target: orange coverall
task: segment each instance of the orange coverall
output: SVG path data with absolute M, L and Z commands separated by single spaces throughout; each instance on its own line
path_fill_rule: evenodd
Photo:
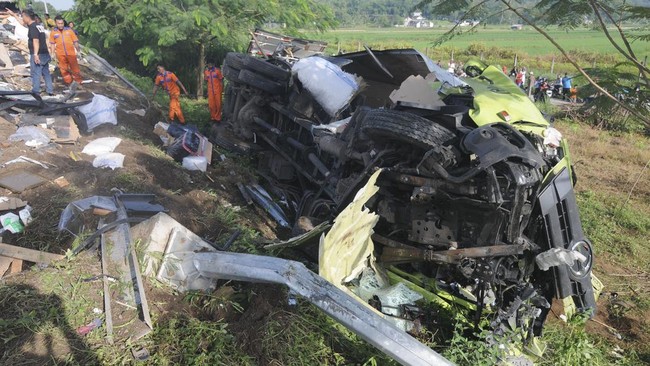
M 168 92 L 170 100 L 169 109 L 169 118 L 172 122 L 177 115 L 179 121 L 184 124 L 185 120 L 181 109 L 180 100 L 179 102 L 180 94 L 180 90 L 177 84 L 178 78 L 174 73 L 167 71 L 163 73 L 159 73 L 155 80 L 155 84 L 161 87 Z
M 211 117 L 211 120 L 220 122 L 222 115 L 222 94 L 223 86 L 222 82 L 223 76 L 219 68 L 215 67 L 211 67 L 204 71 L 204 77 L 207 82 L 209 108 Z
M 81 84 L 82 79 L 77 59 L 76 50 L 75 46 L 78 42 L 78 38 L 72 29 L 65 27 L 61 30 L 55 27 L 50 33 L 49 42 L 54 46 L 56 55 L 61 73 L 65 83 L 70 84 L 73 80 Z

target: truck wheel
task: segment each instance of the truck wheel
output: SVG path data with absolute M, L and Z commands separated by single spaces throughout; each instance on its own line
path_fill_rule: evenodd
M 224 65 L 228 66 L 235 69 L 240 70 L 244 67 L 243 62 L 244 59 L 249 56 L 241 53 L 232 52 L 228 52 L 230 53 L 227 53 L 224 61 Z
M 239 74 L 239 78 L 240 82 L 261 90 L 271 94 L 280 94 L 286 92 L 286 84 L 271 80 L 265 77 L 246 69 L 242 69 Z
M 380 142 L 387 142 L 398 141 L 413 145 L 423 149 L 428 149 L 446 144 L 456 136 L 451 131 L 434 122 L 422 117 L 413 114 L 392 110 L 375 109 L 367 112 L 363 119 L 361 129 L 363 132 L 374 140 Z
M 284 82 L 288 81 L 291 75 L 291 72 L 271 63 L 261 59 L 251 56 L 247 56 L 242 59 L 242 69 L 247 69 L 264 76 L 269 79 L 277 81 Z
M 224 78 L 231 82 L 238 83 L 242 82 L 239 80 L 240 70 L 238 69 L 233 68 L 227 65 L 223 65 L 222 71 Z

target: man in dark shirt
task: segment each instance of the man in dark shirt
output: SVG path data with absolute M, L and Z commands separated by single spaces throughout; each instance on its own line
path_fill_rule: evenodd
M 30 63 L 32 82 L 32 93 L 40 93 L 40 82 L 41 76 L 44 78 L 48 95 L 53 95 L 53 88 L 52 79 L 49 70 L 49 63 L 51 59 L 46 42 L 45 29 L 43 25 L 35 22 L 36 16 L 34 12 L 30 10 L 26 10 L 22 12 L 22 18 L 25 24 L 28 28 L 28 45 L 30 53 Z

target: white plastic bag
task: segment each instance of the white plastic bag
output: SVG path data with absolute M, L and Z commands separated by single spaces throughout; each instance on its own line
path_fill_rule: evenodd
M 188 156 L 183 159 L 182 164 L 183 168 L 190 170 L 199 170 L 203 172 L 207 171 L 207 158 L 204 156 Z
M 94 94 L 92 102 L 88 104 L 78 107 L 79 111 L 84 114 L 87 123 L 88 131 L 92 131 L 96 127 L 102 124 L 108 123 L 110 124 L 117 125 L 117 120 L 116 111 L 117 103 L 113 100 L 100 94 Z
M 32 220 L 31 212 L 32 210 L 31 206 L 28 205 L 19 211 L 19 216 L 24 226 L 27 226 Z
M 50 142 L 50 137 L 43 130 L 38 127 L 34 126 L 22 126 L 24 127 L 19 127 L 15 133 L 9 136 L 9 141 L 25 141 L 26 146 L 34 147 L 38 147 L 46 145 Z
M 356 78 L 352 75 L 343 71 L 340 67 L 320 57 L 309 57 L 300 60 L 292 66 L 292 73 L 296 74 L 303 85 L 330 116 L 334 116 L 342 109 L 348 105 L 352 97 L 355 95 L 359 88 Z
M 90 155 L 97 156 L 104 154 L 113 152 L 116 147 L 121 143 L 121 139 L 116 137 L 103 137 L 92 141 L 86 145 L 82 151 L 82 153 Z
M 19 216 L 13 213 L 6 213 L 0 217 L 0 221 L 4 229 L 14 234 L 23 232 L 25 227 L 21 224 Z
M 112 168 L 110 169 L 122 168 L 125 156 L 120 153 L 107 153 L 97 156 L 93 161 L 93 166 L 97 168 Z

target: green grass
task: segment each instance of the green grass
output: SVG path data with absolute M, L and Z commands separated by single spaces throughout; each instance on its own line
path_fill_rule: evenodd
M 587 191 L 578 193 L 578 202 L 585 232 L 594 244 L 596 253 L 605 253 L 617 262 L 627 268 L 643 271 L 650 267 L 650 254 L 648 250 L 648 239 L 650 235 L 650 216 L 637 209 L 629 203 L 623 207 L 622 203 L 625 199 L 623 193 L 619 196 L 604 195 L 596 192 Z
M 254 359 L 245 353 L 236 345 L 234 337 L 227 329 L 227 324 L 221 321 L 208 321 L 181 314 L 176 314 L 168 320 L 163 320 L 154 330 L 150 337 L 150 349 L 155 351 L 153 357 L 146 362 L 150 365 L 221 365 L 225 366 L 232 365 L 255 365 Z
M 358 45 L 354 41 L 370 44 L 390 44 L 395 46 L 404 45 L 422 50 L 434 47 L 434 42 L 448 30 L 447 28 L 415 29 L 401 28 L 370 28 L 366 29 L 339 29 L 330 31 L 323 34 L 307 34 L 310 38 L 326 40 L 329 44 L 328 50 L 335 50 L 339 41 L 344 45 L 354 45 L 345 47 L 348 52 L 357 51 Z M 550 53 L 557 53 L 552 44 L 536 31 L 529 27 L 520 31 L 512 31 L 508 27 L 488 26 L 487 28 L 479 27 L 474 31 L 460 35 L 442 44 L 458 50 L 467 48 L 470 44 L 479 43 L 487 47 L 509 48 L 513 50 L 520 51 L 532 56 L 544 56 Z M 609 42 L 600 31 L 582 28 L 567 31 L 556 28 L 550 28 L 546 31 L 565 49 L 585 52 L 610 53 L 613 48 Z M 641 57 L 650 54 L 650 45 L 646 42 L 634 42 L 634 51 Z
M 180 100 L 182 111 L 187 123 L 196 125 L 200 128 L 210 123 L 210 116 L 207 98 L 196 99 L 183 95 Z M 153 82 L 152 78 L 140 76 L 126 69 L 119 69 L 119 72 L 140 90 L 153 102 L 159 106 L 163 113 L 163 117 L 167 117 L 169 98 L 164 90 L 159 89 L 155 98 L 152 99 Z
M 343 52 L 352 52 L 363 49 L 363 45 L 367 44 L 373 49 L 406 48 L 414 48 L 426 54 L 435 61 L 440 60 L 444 66 L 450 60 L 453 51 L 455 60 L 464 61 L 472 54 L 480 57 L 481 52 L 490 63 L 503 64 L 512 67 L 515 53 L 518 57 L 519 65 L 528 67 L 538 73 L 549 74 L 553 57 L 555 57 L 554 73 L 575 72 L 574 68 L 562 59 L 559 51 L 547 40 L 533 29 L 528 27 L 521 31 L 511 31 L 508 26 L 488 26 L 487 28 L 479 27 L 473 32 L 460 35 L 438 46 L 434 46 L 435 41 L 447 31 L 448 27 L 425 29 L 386 28 L 346 29 L 333 30 L 322 34 L 308 33 L 306 37 L 328 41 L 327 53 L 333 53 L 337 51 L 339 43 Z M 585 67 L 610 65 L 622 60 L 615 50 L 601 32 L 583 28 L 567 31 L 556 28 L 548 28 L 548 33 Z M 650 54 L 650 42 L 634 42 L 633 47 L 637 55 L 641 60 Z M 473 49 L 473 53 L 467 51 Z

